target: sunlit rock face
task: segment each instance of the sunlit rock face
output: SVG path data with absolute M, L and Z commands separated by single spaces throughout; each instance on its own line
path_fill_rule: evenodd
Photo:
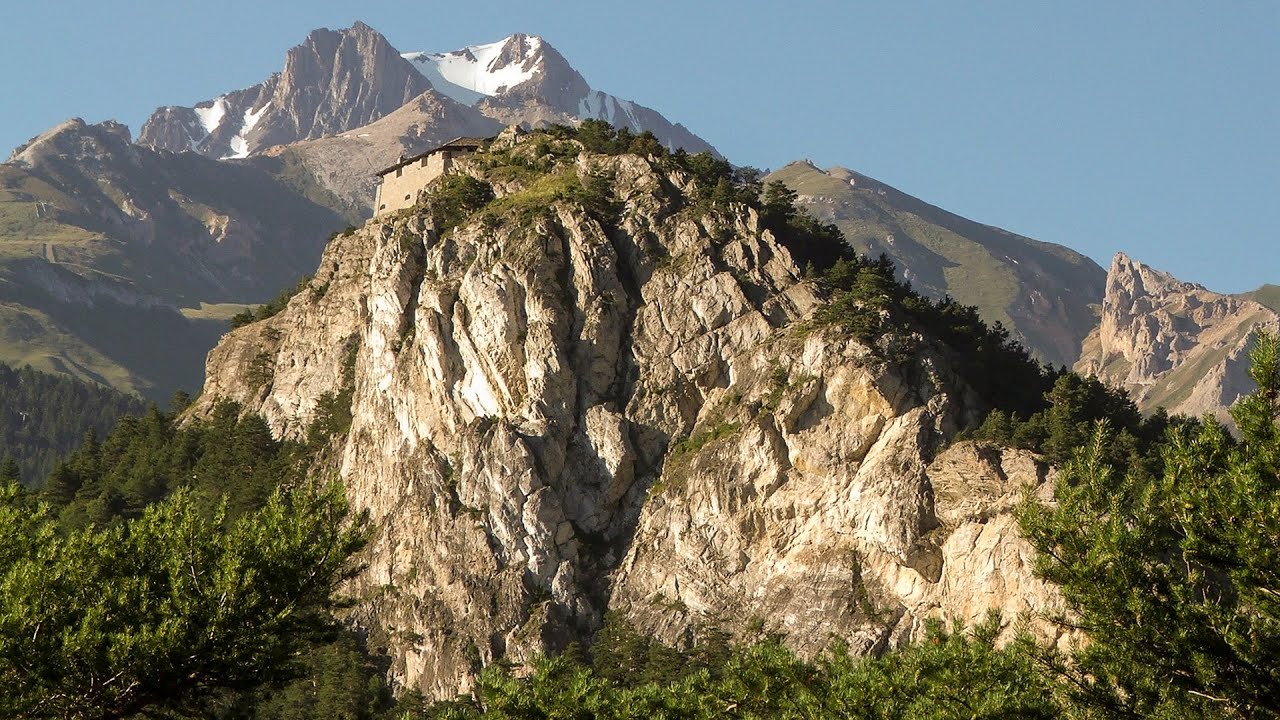
M 1082 356 L 1074 369 L 1127 389 L 1142 410 L 1150 412 L 1161 406 L 1172 412 L 1198 416 L 1209 413 L 1227 420 L 1226 408 L 1255 388 L 1248 374 L 1248 356 L 1254 330 L 1280 328 L 1280 319 L 1274 311 L 1251 300 L 1215 293 L 1195 284 L 1184 282 L 1118 253 L 1109 271 L 1100 327 L 1086 339 Z
M 196 413 L 225 396 L 264 416 L 279 436 L 302 437 L 326 395 L 351 387 L 353 419 L 349 432 L 333 440 L 325 467 L 346 485 L 352 504 L 368 510 L 374 532 L 363 571 L 349 589 L 361 599 L 354 618 L 392 655 L 394 679 L 440 698 L 469 687 L 479 666 L 505 655 L 517 662 L 590 636 L 607 610 L 619 611 L 643 630 L 677 642 L 710 623 L 740 634 L 757 618 L 805 654 L 839 637 L 868 652 L 913 639 L 930 616 L 980 619 L 993 607 L 1009 618 L 1056 607 L 1057 595 L 1030 575 L 1031 551 L 1009 514 L 1024 486 L 1046 490 L 1049 471 L 1029 455 L 964 444 L 946 449 L 958 427 L 975 423 L 987 409 L 947 366 L 944 349 L 926 337 L 908 366 L 887 364 L 875 348 L 805 323 L 821 300 L 783 247 L 746 207 L 705 213 L 692 205 L 692 179 L 649 158 L 583 154 L 561 168 L 581 180 L 610 176 L 619 211 L 603 219 L 564 199 L 533 206 L 521 180 L 485 174 L 486 154 L 480 152 L 463 170 L 495 181 L 496 210 L 441 228 L 424 212 L 404 211 L 332 240 L 310 285 L 273 318 L 231 332 L 209 356 L 207 382 Z M 535 152 L 536 141 L 526 137 L 509 150 L 515 158 Z

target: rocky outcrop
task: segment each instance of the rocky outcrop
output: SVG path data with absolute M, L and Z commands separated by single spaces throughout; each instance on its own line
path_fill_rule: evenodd
M 1100 326 L 1084 342 L 1081 358 L 1074 369 L 1127 389 L 1144 412 L 1159 408 L 1195 416 L 1211 412 L 1226 420 L 1226 408 L 1255 388 L 1248 374 L 1248 357 L 1253 331 L 1260 327 L 1274 331 L 1280 324 L 1278 313 L 1252 300 L 1212 292 L 1199 285 L 1188 283 L 1117 253 L 1109 270 Z
M 368 508 L 374 531 L 363 572 L 350 589 L 361 598 L 354 618 L 393 656 L 392 677 L 441 698 L 468 686 L 481 665 L 505 656 L 518 662 L 589 636 L 611 608 L 645 629 L 676 640 L 711 622 L 740 633 L 754 616 L 806 653 L 824 646 L 834 634 L 867 651 L 908 640 L 930 616 L 981 617 L 992 607 L 1014 616 L 1055 607 L 1056 595 L 1029 574 L 1030 549 L 1017 536 L 1009 510 L 1024 486 L 1047 488 L 1047 470 L 1029 456 L 966 445 L 944 449 L 957 427 L 975 422 L 986 408 L 947 366 L 945 348 L 926 338 L 888 335 L 877 348 L 803 323 L 822 301 L 783 247 L 746 208 L 708 214 L 690 209 L 691 178 L 647 158 L 583 154 L 533 178 L 538 142 L 527 137 L 510 150 L 522 172 L 479 153 L 463 169 L 491 181 L 500 198 L 456 227 L 437 227 L 431 214 L 403 211 L 333 240 L 313 281 L 277 317 L 233 331 L 209 356 L 206 388 L 193 412 L 205 412 L 224 396 L 262 414 L 281 437 L 303 435 L 326 395 L 350 391 L 353 421 L 327 454 L 355 507 Z M 618 213 L 604 216 L 547 189 L 610 176 Z M 917 360 L 902 367 L 878 359 L 905 342 Z
M 872 257 L 885 253 L 895 262 L 900 275 L 920 293 L 936 298 L 951 297 L 966 305 L 975 305 L 987 323 L 999 322 L 1039 359 L 1057 366 L 1071 366 L 1079 357 L 1081 342 L 1097 325 L 1096 305 L 1102 300 L 1106 274 L 1094 261 L 1068 248 L 1024 237 L 947 212 L 867 176 L 838 166 L 823 171 L 806 161 L 788 163 L 766 179 L 786 182 L 814 216 L 837 225 L 853 248 Z
M 198 104 L 195 108 L 169 107 L 159 108 L 145 123 L 139 135 L 139 144 L 176 152 L 192 150 L 214 158 L 243 157 L 269 147 L 343 132 L 380 119 L 432 88 L 429 82 L 398 54 L 380 33 L 360 22 L 340 31 L 314 30 L 302 44 L 288 51 L 283 70 L 257 85 Z

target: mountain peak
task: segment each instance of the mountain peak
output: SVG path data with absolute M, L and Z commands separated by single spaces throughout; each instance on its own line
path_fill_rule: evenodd
M 153 114 L 138 136 L 141 144 L 174 151 L 192 150 L 219 159 L 244 157 L 268 147 L 339 133 L 382 118 L 431 88 L 430 83 L 412 68 L 392 45 L 373 28 L 358 21 L 348 28 L 335 31 L 323 28 L 312 31 L 302 43 L 287 51 L 283 70 L 262 83 L 196 104 L 193 108 L 165 107 Z
M 1121 252 L 1114 255 L 1101 308 L 1100 325 L 1085 339 L 1080 360 L 1075 364 L 1076 371 L 1092 374 L 1129 391 L 1140 409 L 1150 411 L 1162 406 L 1171 412 L 1198 415 L 1211 412 L 1226 420 L 1226 410 L 1239 396 L 1252 390 L 1246 361 L 1254 329 L 1260 325 L 1273 329 L 1280 324 L 1280 315 L 1250 299 L 1219 294 L 1149 266 Z
M 81 161 L 102 156 L 112 152 L 127 152 L 130 141 L 129 128 L 113 119 L 97 124 L 88 124 L 82 118 L 74 117 L 56 125 L 13 150 L 6 162 L 31 169 L 53 159 L 72 159 Z
M 516 33 L 495 42 L 468 46 L 457 50 L 441 52 L 422 51 L 405 53 L 403 57 L 441 93 L 460 103 L 474 107 L 505 124 L 526 122 L 535 125 L 551 123 L 575 123 L 584 119 L 599 119 L 634 132 L 649 130 L 664 144 L 673 149 L 679 147 L 689 152 L 716 152 L 710 145 L 680 125 L 672 123 L 652 109 L 594 89 L 560 52 L 541 36 Z
M 413 52 L 404 54 L 405 58 L 440 91 L 459 102 L 473 106 L 487 97 L 502 96 L 517 86 L 530 80 L 543 68 L 543 49 L 549 46 L 540 37 L 516 33 L 496 42 L 469 46 L 449 52 Z
M 1123 252 L 1116 252 L 1108 276 L 1108 287 L 1114 286 L 1135 287 L 1142 289 L 1146 294 L 1158 294 L 1181 293 L 1206 290 L 1203 286 L 1181 280 L 1167 272 L 1156 269 L 1129 256 Z

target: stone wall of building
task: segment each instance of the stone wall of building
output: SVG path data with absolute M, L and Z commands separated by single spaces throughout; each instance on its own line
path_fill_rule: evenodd
M 384 174 L 377 190 L 375 205 L 375 215 L 379 216 L 409 207 L 416 202 L 418 193 L 432 181 L 447 172 L 452 163 L 453 153 L 449 151 L 441 151 L 426 155 L 408 164 Z

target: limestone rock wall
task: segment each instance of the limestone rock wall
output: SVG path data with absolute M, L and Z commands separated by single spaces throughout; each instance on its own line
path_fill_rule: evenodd
M 353 382 L 353 425 L 333 448 L 332 472 L 341 478 L 355 507 L 368 508 L 375 531 L 365 570 L 350 588 L 361 600 L 356 617 L 393 656 L 393 679 L 443 698 L 468 687 L 480 666 L 504 655 L 519 661 L 589 635 L 611 607 L 641 626 L 677 641 L 705 622 L 737 630 L 757 615 L 805 653 L 821 648 L 834 632 L 869 650 L 910 638 L 931 614 L 978 619 L 992 606 L 1013 614 L 1053 607 L 1055 595 L 1028 574 L 1029 550 L 1016 534 L 1008 509 L 1024 484 L 1045 487 L 1046 470 L 1029 457 L 964 445 L 942 452 L 953 431 L 984 410 L 922 338 L 920 361 L 907 371 L 888 366 L 869 348 L 835 334 L 804 330 L 804 320 L 820 301 L 785 250 L 748 209 L 704 213 L 688 206 L 689 178 L 641 157 L 581 155 L 571 169 L 581 177 L 610 175 L 621 211 L 605 223 L 569 201 L 524 208 L 512 197 L 502 217 L 475 217 L 456 228 L 436 228 L 427 214 L 398 213 L 331 242 L 312 283 L 280 315 L 230 333 L 208 359 L 208 381 L 196 412 L 227 396 L 262 414 L 280 436 L 304 434 L 322 395 Z M 501 195 L 520 191 L 519 183 L 495 184 Z

